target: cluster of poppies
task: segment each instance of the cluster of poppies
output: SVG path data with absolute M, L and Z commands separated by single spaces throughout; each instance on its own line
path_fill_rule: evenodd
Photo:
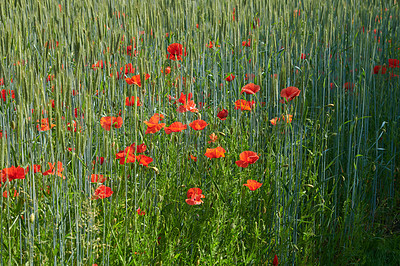
M 123 150 L 116 153 L 116 159 L 120 160 L 119 162 L 122 166 L 122 164 L 138 162 L 140 164 L 147 167 L 152 161 L 153 163 L 153 159 L 145 155 L 141 154 L 145 152 L 147 148 L 146 144 L 141 144 L 136 146 L 135 143 L 134 143 L 127 147 Z
M 158 132 L 163 128 L 167 135 L 185 130 L 189 127 L 196 131 L 202 131 L 208 126 L 207 122 L 201 119 L 197 119 L 186 125 L 178 121 L 174 121 L 168 126 L 163 122 L 164 114 L 156 113 L 147 120 L 143 121 L 147 126 L 145 134 L 154 134 Z M 133 144 L 116 153 L 115 158 L 121 164 L 137 163 L 148 168 L 153 159 L 143 154 L 147 148 L 145 144 L 136 145 L 134 142 Z M 142 87 L 141 77 L 131 63 L 121 67 L 115 74 L 111 73 L 110 76 L 119 79 L 124 78 L 127 84 Z M 194 101 L 192 93 L 185 94 L 181 92 L 180 97 L 174 102 L 177 106 L 177 113 L 183 113 L 187 112 L 200 113 Z M 103 185 L 106 179 L 103 175 L 97 174 L 92 174 L 89 178 L 92 183 L 102 183 L 94 192 L 92 199 L 102 199 L 111 196 L 113 192 L 110 188 Z M 100 124 L 103 129 L 108 131 L 121 128 L 124 122 L 122 116 L 105 116 L 100 118 Z M 188 54 L 182 44 L 174 43 L 167 47 L 167 59 L 174 61 L 180 61 Z M 254 151 L 244 151 L 239 155 L 239 159 L 235 162 L 238 167 L 245 168 L 254 163 L 260 158 Z M 238 99 L 234 104 L 234 110 L 251 111 L 255 106 L 255 101 L 252 99 L 249 100 L 245 99 Z M 281 91 L 282 102 L 287 103 L 299 95 L 301 91 L 294 87 L 289 87 Z M 204 156 L 210 158 L 221 158 L 225 157 L 226 150 L 219 146 L 214 148 L 207 148 Z M 37 121 L 37 127 L 38 131 L 47 131 L 56 126 L 49 117 Z M 253 83 L 249 83 L 241 88 L 241 94 L 254 95 L 260 91 L 260 86 Z M 188 198 L 187 202 L 192 205 L 196 205 L 201 203 L 204 196 L 199 189 L 195 189 L 193 193 Z M 57 168 L 55 172 L 55 164 L 49 164 L 50 169 L 44 172 L 43 175 L 51 174 L 65 178 L 62 173 L 63 169 L 62 164 L 58 161 Z M 129 96 L 125 98 L 125 106 L 143 106 L 138 96 Z M 101 60 L 92 65 L 93 70 L 102 69 L 106 66 L 111 67 L 111 64 Z M 218 112 L 217 117 L 222 121 L 226 120 L 229 114 L 228 109 L 223 109 Z M 247 185 L 251 191 L 259 188 L 262 184 L 249 179 Z M 76 131 L 77 125 L 76 121 L 67 124 L 68 130 Z M 213 132 L 208 143 L 216 143 L 219 137 Z M 275 119 L 275 124 L 281 119 L 290 122 L 293 116 L 290 115 Z M 230 73 L 225 78 L 226 82 L 231 82 L 236 79 L 234 74 Z M 171 73 L 171 67 L 167 67 L 160 72 L 166 75 Z M 246 80 L 250 79 L 254 80 L 255 74 L 246 74 Z M 50 75 L 45 79 L 48 83 L 54 79 L 54 75 Z M 244 46 L 250 46 L 250 39 L 244 42 Z M 194 156 L 189 154 L 189 158 L 195 161 L 198 159 Z M 145 73 L 143 76 L 146 80 L 150 78 L 150 75 Z M 127 53 L 132 53 L 132 47 L 127 47 Z M 77 95 L 79 90 L 74 90 L 73 95 Z M 130 74 L 137 74 L 130 77 L 127 76 Z M 51 103 L 54 108 L 54 100 Z M 170 101 L 173 99 L 169 96 Z M 77 117 L 77 109 L 75 112 Z
M 0 175 L 0 188 L 2 183 L 11 182 L 17 179 L 25 179 L 27 174 L 29 173 L 30 167 L 28 166 L 24 168 L 20 166 L 10 166 L 12 167 L 2 169 Z M 60 177 L 64 179 L 66 178 L 63 174 L 64 169 L 62 162 L 59 161 L 55 163 L 48 163 L 49 169 L 43 172 L 41 170 L 41 165 L 33 165 L 32 169 L 33 173 L 40 173 L 44 176 L 51 175 Z M 111 188 L 101 185 L 96 189 L 92 199 L 101 199 L 109 197 L 112 193 Z M 92 174 L 88 179 L 93 183 L 104 183 L 107 179 L 102 175 Z M 97 162 L 101 164 L 105 161 L 102 157 L 97 160 Z M 4 191 L 3 196 L 7 198 L 7 191 Z M 15 189 L 14 197 L 18 195 Z
M 143 122 L 148 126 L 144 134 L 154 134 L 164 128 L 166 134 L 170 134 L 174 132 L 180 132 L 187 129 L 187 125 L 177 121 L 174 122 L 168 126 L 160 121 L 164 120 L 163 114 L 156 113 L 148 120 Z M 121 164 L 138 162 L 144 166 L 146 166 L 154 160 L 142 154 L 136 155 L 142 153 L 146 150 L 146 146 L 142 144 L 137 147 L 133 144 L 116 154 L 116 159 L 119 159 Z M 196 103 L 192 100 L 193 94 L 191 93 L 185 94 L 181 92 L 179 99 L 174 101 L 177 105 L 177 112 L 182 113 L 189 112 L 198 113 L 199 109 L 196 107 Z M 239 156 L 239 160 L 235 162 L 237 166 L 245 168 L 254 163 L 260 158 L 254 151 L 244 151 Z M 174 61 L 182 60 L 182 56 L 186 56 L 186 51 L 181 44 L 175 43 L 169 46 L 167 50 L 168 52 L 167 58 Z M 188 192 L 186 202 L 191 205 L 196 205 L 201 204 L 204 197 L 200 188 L 191 188 Z M 123 121 L 121 117 L 103 117 L 101 120 L 101 126 L 106 130 L 113 128 L 121 128 Z M 295 87 L 289 87 L 281 91 L 282 103 L 286 103 L 292 100 L 300 94 L 300 90 Z M 207 148 L 204 155 L 209 158 L 221 158 L 225 157 L 226 150 L 219 146 L 214 148 Z M 252 110 L 255 105 L 255 100 L 248 101 L 244 99 L 240 99 L 235 102 L 234 110 Z M 241 94 L 253 95 L 260 91 L 260 86 L 253 83 L 250 83 L 242 87 Z M 207 122 L 201 119 L 196 119 L 188 125 L 194 130 L 201 131 L 208 125 Z M 126 106 L 141 106 L 139 97 L 126 97 Z M 248 180 L 245 185 L 251 190 L 256 190 L 263 184 L 254 180 Z M 127 84 L 135 84 L 140 86 L 139 80 L 140 76 L 138 75 L 131 78 L 126 78 Z M 225 109 L 218 112 L 217 117 L 222 121 L 227 119 L 229 112 Z M 209 143 L 213 143 L 217 141 L 218 137 L 215 133 L 211 134 Z M 232 73 L 225 78 L 228 83 L 232 81 L 236 78 Z M 281 117 L 289 123 L 292 119 L 292 115 L 283 116 Z M 162 70 L 163 73 L 168 74 L 172 71 L 170 67 Z M 189 155 L 190 160 L 197 161 L 197 156 Z M 281 118 L 275 118 L 275 124 L 281 119 Z M 124 69 L 131 69 L 129 65 Z M 175 98 L 169 96 L 170 101 Z M 246 46 L 250 43 L 249 39 Z
M 143 166 L 147 166 L 154 160 L 140 153 L 146 152 L 146 146 L 143 144 L 136 146 L 135 143 L 116 153 L 116 158 L 122 164 L 138 162 Z M 187 125 L 177 121 L 174 122 L 168 126 L 162 122 L 165 119 L 163 114 L 156 113 L 144 122 L 147 126 L 145 134 L 154 134 L 164 128 L 166 134 L 170 134 L 174 132 L 180 132 L 187 129 Z M 177 112 L 182 113 L 189 112 L 198 113 L 199 111 L 193 99 L 193 93 L 184 94 L 182 91 L 179 98 L 175 103 L 177 104 Z M 246 151 L 240 154 L 239 159 L 236 163 L 239 167 L 245 168 L 254 163 L 260 158 L 254 151 Z M 186 52 L 181 44 L 175 43 L 169 46 L 167 50 L 169 54 L 167 56 L 168 59 L 176 61 L 182 60 L 182 56 L 186 56 Z M 103 128 L 108 131 L 112 128 L 121 128 L 123 123 L 122 117 L 102 117 L 99 122 Z M 186 202 L 191 205 L 196 205 L 201 204 L 204 197 L 200 188 L 191 188 L 188 192 L 188 198 Z M 207 148 L 204 155 L 209 158 L 220 158 L 225 157 L 226 150 L 221 146 L 214 148 Z M 248 101 L 244 99 L 240 99 L 235 102 L 235 110 L 251 110 L 255 104 L 254 100 Z M 242 87 L 241 94 L 253 95 L 260 91 L 260 86 L 253 83 L 250 83 Z M 207 127 L 208 123 L 200 118 L 189 123 L 189 127 L 196 131 L 200 131 Z M 107 197 L 107 195 L 111 196 L 112 192 L 108 187 L 100 186 L 95 192 L 94 199 Z M 125 106 L 141 106 L 139 98 L 131 96 L 126 98 Z M 262 185 L 255 180 L 248 180 L 248 184 L 243 184 L 251 190 L 255 190 Z M 128 84 L 135 84 L 140 86 L 140 76 L 133 76 L 135 77 L 125 79 Z M 217 117 L 222 121 L 226 120 L 229 113 L 224 109 L 218 112 Z M 123 73 L 127 74 L 134 71 L 130 65 L 126 65 L 126 67 L 121 69 L 120 75 Z M 217 141 L 218 137 L 215 133 L 211 134 L 209 143 L 213 143 Z M 236 78 L 232 73 L 226 77 L 226 81 L 231 82 Z M 92 181 L 99 181 L 98 175 L 92 176 Z M 163 73 L 170 74 L 171 68 L 166 68 Z M 197 157 L 190 155 L 189 158 L 196 161 Z M 174 98 L 169 95 L 170 102 Z
M 373 68 L 373 72 L 374 74 L 378 74 L 385 75 L 388 69 L 390 70 L 390 77 L 397 77 L 400 75 L 395 74 L 394 71 L 395 68 L 400 68 L 400 60 L 396 59 L 388 59 L 388 64 L 386 68 L 386 65 L 377 65 Z
M 6 102 L 7 97 L 12 97 L 10 98 L 15 99 L 15 95 L 14 90 L 10 90 L 2 89 L 0 92 L 0 98 L 4 101 L 2 102 Z M 0 79 L 0 86 L 4 85 L 4 83 L 3 79 Z
M 39 131 L 47 131 L 56 126 L 55 124 L 49 123 L 49 118 L 43 118 L 42 120 L 41 118 L 40 124 L 37 125 L 38 132 Z M 39 121 L 40 120 L 36 121 L 39 122 Z
M 14 180 L 21 179 L 25 179 L 30 170 L 30 167 L 28 166 L 24 168 L 20 166 L 14 167 L 16 166 L 10 166 L 12 167 L 2 169 L 0 173 L 0 186 L 8 181 L 9 183 L 13 181 Z M 65 176 L 63 176 L 63 171 L 64 169 L 62 163 L 58 161 L 56 165 L 56 163 L 48 163 L 49 167 L 49 169 L 43 172 L 41 172 L 41 165 L 33 165 L 31 170 L 35 173 L 42 173 L 43 176 L 52 175 L 56 175 L 65 179 Z M 6 190 L 3 194 L 4 197 L 7 197 L 7 193 Z M 15 189 L 14 197 L 18 194 Z

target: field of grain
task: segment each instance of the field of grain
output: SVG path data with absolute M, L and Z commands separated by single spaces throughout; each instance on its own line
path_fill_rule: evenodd
M 0 7 L 0 265 L 340 265 L 400 265 L 400 96 L 400 10 L 398 1 L 347 0 L 263 1 L 232 0 L 210 1 L 172 0 L 126 1 L 6 0 Z

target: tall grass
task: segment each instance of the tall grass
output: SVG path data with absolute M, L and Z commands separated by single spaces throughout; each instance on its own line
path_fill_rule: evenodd
M 0 197 L 0 260 L 2 264 L 110 265 L 157 264 L 271 264 L 276 253 L 281 264 L 399 264 L 399 122 L 399 68 L 388 68 L 388 58 L 400 59 L 399 6 L 397 2 L 343 0 L 331 1 L 223 1 L 41 1 L 19 0 L 0 5 L 0 77 L 5 80 L 0 89 L 16 93 L 0 101 L 0 169 L 38 164 L 46 171 L 49 163 L 63 162 L 65 179 L 55 175 L 45 176 L 29 171 L 25 179 L 2 183 L 1 193 L 7 192 L 8 197 Z M 203 131 L 187 130 L 167 135 L 162 131 L 155 134 L 145 134 L 145 123 L 155 113 L 164 113 L 167 126 L 176 121 L 188 124 L 200 117 L 209 124 Z M 147 145 L 146 155 L 154 159 L 149 168 L 136 164 L 120 165 L 114 154 L 133 143 Z M 179 98 L 181 92 L 193 94 L 199 113 L 179 113 L 168 95 Z M 92 196 L 98 185 L 90 182 L 90 174 L 102 174 L 108 178 L 104 184 L 115 192 L 110 198 L 93 200 Z M 142 79 L 142 86 L 131 85 L 115 77 L 120 68 L 131 62 Z M 191 186 L 201 188 L 205 197 L 201 206 L 190 206 L 185 203 L 186 193 Z M 247 169 L 235 165 L 240 153 L 248 150 L 256 152 L 261 158 Z M 100 118 L 105 116 L 123 116 L 123 127 L 106 132 L 100 125 Z M 166 59 L 168 45 L 181 43 L 188 51 L 181 62 Z M 296 85 L 301 91 L 300 96 L 286 104 L 279 103 L 281 89 Z M 226 148 L 226 158 L 210 159 L 204 156 L 206 149 L 217 146 Z M 255 108 L 251 111 L 234 110 L 234 102 L 239 99 L 255 100 Z M 260 92 L 250 96 L 240 95 L 240 88 L 251 82 L 261 86 Z M 42 118 L 50 118 L 56 126 L 48 131 L 39 132 L 36 126 Z M 243 185 L 249 178 L 263 183 L 262 188 L 251 192 Z M 270 119 L 292 114 L 293 122 L 271 125 Z M 127 96 L 139 97 L 143 106 L 124 106 Z M 374 74 L 373 66 L 386 64 L 387 74 Z M 217 113 L 224 108 L 230 112 L 226 121 L 218 120 Z M 137 56 L 127 56 L 127 45 L 136 46 Z M 92 65 L 103 60 L 105 69 L 92 70 Z M 67 130 L 67 123 L 77 123 L 77 132 Z M 211 132 L 218 135 L 217 143 L 208 143 Z M 230 72 L 237 77 L 231 83 L 224 80 Z M 105 157 L 105 164 L 92 163 L 97 157 Z M 168 66 L 172 67 L 170 75 L 160 73 Z M 141 217 L 136 211 L 139 207 L 147 213 Z M 197 156 L 197 162 L 188 159 L 190 155 Z M 53 80 L 45 81 L 49 75 L 55 75 Z M 242 46 L 250 38 L 250 47 Z M 145 73 L 150 73 L 150 79 L 145 81 Z M 211 40 L 215 47 L 207 48 Z

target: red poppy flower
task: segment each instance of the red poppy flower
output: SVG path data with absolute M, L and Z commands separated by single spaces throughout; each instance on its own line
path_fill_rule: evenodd
M 10 168 L 6 168 L 2 169 L 0 179 L 0 183 L 5 183 L 7 180 L 7 178 L 10 182 L 15 179 L 25 179 L 25 176 L 29 168 L 25 169 L 19 166 L 18 167 L 12 166 Z
M 128 74 L 135 73 L 135 67 L 134 69 L 132 63 L 128 63 L 130 64 L 126 64 L 125 66 L 121 67 L 119 72 L 117 72 L 117 79 L 121 79 L 122 78 L 126 75 Z M 111 72 L 110 76 L 113 76 Z
M 41 173 L 41 165 L 38 165 L 34 164 L 33 167 L 33 172 L 35 173 L 39 173 L 37 172 Z
M 108 116 L 110 117 L 102 117 L 100 121 L 101 125 L 106 131 L 110 131 L 111 129 L 111 127 L 117 128 L 121 128 L 123 123 L 122 117 L 112 117 Z
M 348 90 L 352 90 L 354 87 L 355 86 L 354 83 L 346 82 L 343 86 L 343 87 L 347 93 Z
M 144 155 L 137 155 L 136 158 L 137 162 L 142 165 L 148 167 L 148 163 L 149 164 L 154 161 L 153 160 L 152 158 Z
M 95 191 L 94 196 L 93 194 L 92 199 L 102 199 L 110 197 L 113 193 L 113 192 L 110 187 L 106 187 L 105 185 L 100 185 Z
M 286 115 L 282 115 L 282 119 L 285 121 L 287 122 L 285 123 L 291 123 L 293 118 L 293 115 L 289 114 L 288 115 L 284 116 Z
M 52 81 L 54 79 L 55 75 L 52 75 L 50 73 L 46 79 L 46 82 Z
M 278 117 L 274 117 L 276 118 L 272 118 L 270 121 L 271 124 L 275 126 L 279 120 Z
M 79 91 L 74 89 L 72 91 L 72 96 L 75 96 L 79 94 Z
M 190 154 L 189 158 L 195 162 L 197 162 L 197 157 L 194 156 Z
M 249 38 L 247 42 L 245 41 L 242 42 L 242 46 L 245 47 L 247 46 L 248 47 L 252 46 L 251 45 L 251 41 Z
M 170 95 L 167 95 L 169 102 L 174 101 L 173 104 L 176 104 L 176 98 Z
M 214 44 L 211 40 L 207 45 L 208 48 L 212 49 L 214 46 Z M 216 45 L 216 47 L 220 47 L 220 45 Z
M 165 125 L 165 123 L 161 123 L 160 125 L 159 121 L 164 119 L 164 116 L 161 114 L 156 113 L 156 114 L 152 116 L 149 120 L 150 121 L 144 121 L 144 123 L 148 126 L 146 131 L 145 134 L 153 134 L 157 132 L 162 129 Z
M 246 85 L 241 89 L 241 93 L 242 95 L 245 91 L 246 94 L 253 94 L 257 93 L 260 89 L 260 86 L 253 84 L 255 83 L 251 83 Z
M 14 198 L 18 196 L 19 196 L 19 192 L 18 194 L 16 189 L 14 189 L 14 195 L 13 193 Z M 4 191 L 3 193 L 3 197 L 6 198 L 8 197 L 8 191 Z
M 289 114 L 288 115 L 284 116 L 286 115 L 282 115 L 281 118 L 276 117 L 270 120 L 271 124 L 275 126 L 276 124 L 277 126 L 277 124 L 282 118 L 285 122 L 286 120 L 286 123 L 291 123 L 293 118 L 293 115 Z
M 59 42 L 57 41 L 56 40 L 55 44 L 53 40 L 49 40 L 51 41 L 46 41 L 45 46 L 44 44 L 45 48 L 54 49 L 59 46 Z M 61 7 L 60 10 L 61 12 Z
M 103 158 L 105 157 L 96 157 L 96 161 L 95 159 L 92 163 L 94 164 L 98 164 L 97 163 L 101 165 L 103 164 L 105 159 Z
M 198 112 L 198 109 L 196 109 L 196 105 L 194 101 L 190 99 L 192 99 L 192 93 L 189 93 L 187 97 L 186 96 L 182 91 L 181 94 L 181 95 L 178 101 L 183 105 L 180 105 L 177 112 L 182 113 L 189 111 L 192 112 Z
M 281 91 L 280 96 L 284 98 L 284 100 L 279 101 L 284 104 L 285 100 L 288 102 L 292 100 L 299 95 L 301 91 L 296 87 L 291 86 L 286 88 Z
M 72 131 L 76 132 L 77 130 L 77 125 L 76 121 L 73 120 L 72 122 L 72 126 L 71 127 L 71 123 L 67 123 L 67 129 L 68 131 Z
M 190 123 L 189 126 L 193 129 L 197 131 L 202 130 L 208 125 L 204 120 L 198 119 L 200 120 L 196 120 Z
M 180 122 L 176 122 L 172 123 L 169 127 L 165 127 L 164 129 L 166 133 L 167 134 L 171 134 L 173 132 L 180 132 L 186 129 L 187 129 L 187 125 L 185 125 Z
M 207 142 L 209 143 L 215 143 L 217 141 L 218 137 L 215 133 L 213 133 L 209 136 L 210 140 L 210 141 Z
M 103 175 L 97 174 L 92 174 L 89 178 L 92 183 L 103 183 L 107 180 L 106 179 Z
M 221 147 L 216 147 L 218 148 L 210 149 L 206 149 L 206 151 L 205 156 L 211 159 L 212 158 L 218 158 L 225 157 L 225 153 L 226 151 L 225 149 Z
M 234 80 L 235 79 L 235 75 L 231 74 L 229 75 L 224 79 L 229 82 L 230 82 Z
M 224 109 L 218 113 L 217 116 L 220 120 L 226 120 L 226 119 L 228 115 L 228 111 L 225 109 Z
M 190 188 L 187 193 L 187 199 L 185 200 L 187 204 L 192 205 L 198 205 L 202 203 L 203 203 L 202 198 L 206 198 L 205 197 L 202 193 L 202 190 L 199 188 Z
M 199 109 L 201 109 L 205 107 L 206 106 L 206 102 L 198 102 Z
M 53 163 L 53 164 L 49 162 L 48 164 L 50 168 L 50 169 L 42 173 L 42 175 L 46 176 L 47 175 L 56 175 L 65 179 L 65 176 L 62 175 L 62 173 L 64 169 L 62 163 L 63 162 L 58 161 L 57 164 L 57 172 L 55 172 L 55 163 Z
M 171 73 L 171 66 L 170 68 L 169 66 L 164 69 L 166 70 L 161 69 L 161 73 L 165 73 L 163 74 L 167 75 Z
M 388 59 L 389 64 L 389 68 L 400 68 L 400 60 L 398 59 Z
M 242 99 L 235 101 L 235 110 L 238 110 L 239 109 L 243 111 L 244 110 L 251 110 L 255 103 L 253 99 L 253 101 L 247 101 Z
M 50 105 L 51 103 L 52 108 L 55 108 L 55 101 L 54 100 L 50 100 Z
M 374 74 L 385 74 L 387 70 L 385 66 L 384 66 L 379 65 L 375 66 L 373 70 L 374 72 Z
M 57 125 L 53 124 L 49 125 L 49 119 L 47 118 L 45 118 L 41 120 L 41 124 L 36 126 L 39 131 L 47 131 L 56 126 Z M 39 120 L 36 121 L 39 122 Z
M 127 55 L 129 56 L 133 55 L 131 53 L 132 49 L 132 45 L 128 45 L 126 51 L 127 49 Z
M 256 152 L 250 151 L 245 151 L 241 153 L 239 157 L 241 159 L 235 162 L 237 166 L 245 168 L 250 164 L 252 164 L 256 162 L 259 158 L 259 157 Z
M 136 157 L 134 153 L 134 152 L 127 148 L 123 151 L 121 151 L 116 154 L 116 159 L 118 159 L 121 161 L 119 162 L 122 166 L 122 164 L 129 163 L 134 163 L 136 161 Z
M 136 147 L 135 143 L 133 143 L 133 144 L 125 148 L 123 151 L 119 151 L 116 155 L 116 159 L 118 159 L 120 160 L 120 164 L 128 163 L 132 163 L 135 162 L 136 158 L 135 154 L 138 153 L 144 153 L 142 152 L 146 151 L 147 147 L 145 144 L 141 144 Z
M 110 47 L 107 47 L 107 48 L 103 50 L 103 54 L 110 53 Z
M 142 216 L 146 214 L 145 212 L 140 209 L 140 206 L 137 210 L 138 215 Z
M 78 114 L 81 113 L 82 113 L 82 119 L 84 119 L 84 115 L 82 111 L 78 111 L 80 110 L 78 108 L 74 108 L 74 114 L 75 118 L 78 118 Z
M 138 52 L 136 49 L 136 43 L 133 48 L 132 45 L 128 45 L 127 48 L 127 54 L 128 56 L 132 56 L 132 49 L 133 51 L 133 56 L 137 56 Z
M 275 254 L 273 261 L 273 266 L 277 266 L 279 264 L 277 255 Z M 300 10 L 299 11 L 300 13 Z
M 243 186 L 247 186 L 251 191 L 255 191 L 256 190 L 262 186 L 262 183 L 260 183 L 254 180 L 247 180 L 247 183 L 245 184 L 243 184 Z
M 6 95 L 8 94 L 6 90 L 4 89 L 1 90 L 0 98 L 2 98 L 5 103 L 6 100 Z
M 105 64 L 107 63 L 103 62 L 103 60 L 99 60 L 101 61 L 96 62 L 98 63 L 92 64 L 92 69 L 95 70 L 101 68 L 99 69 L 103 69 Z M 110 65 L 111 67 L 111 64 Z
M 303 60 L 307 59 L 306 58 L 306 55 L 303 53 L 302 53 L 300 58 Z
M 255 28 L 260 26 L 260 19 L 258 18 L 254 18 L 253 25 L 253 29 L 255 29 Z
M 140 102 L 139 97 L 136 97 L 136 101 L 135 102 L 135 97 L 133 96 L 129 97 L 126 97 L 125 104 L 127 106 L 134 106 L 136 102 L 136 106 L 142 106 L 142 104 Z
M 183 50 L 182 52 L 183 48 L 182 44 L 176 43 L 172 43 L 174 44 L 169 45 L 167 49 L 169 55 L 167 55 L 167 59 L 168 58 L 174 61 L 177 60 L 182 60 Z M 184 50 L 184 56 L 188 55 L 187 54 L 186 51 L 186 47 Z
M 140 75 L 136 75 L 129 78 L 125 78 L 125 80 L 128 84 L 132 85 L 133 84 L 138 86 L 141 87 L 141 80 Z M 150 76 L 149 74 L 145 74 L 145 80 L 147 80 L 151 77 Z

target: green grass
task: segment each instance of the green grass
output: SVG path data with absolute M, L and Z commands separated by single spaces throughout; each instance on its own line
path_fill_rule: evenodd
M 313 265 L 339 264 L 399 265 L 399 128 L 400 106 L 398 96 L 400 68 L 389 68 L 388 59 L 400 59 L 399 6 L 397 2 L 342 0 L 325 2 L 310 0 L 297 3 L 281 1 L 96 1 L 10 1 L 0 7 L 0 77 L 5 81 L 0 90 L 14 91 L 15 97 L 0 98 L 0 169 L 40 164 L 43 172 L 49 169 L 48 163 L 63 162 L 65 180 L 59 176 L 28 172 L 24 179 L 2 182 L 0 193 L 7 191 L 9 197 L 0 197 L 0 260 L 2 264 L 111 265 L 203 265 L 208 264 L 271 265 L 276 253 L 280 264 Z M 203 131 L 195 131 L 189 127 L 182 132 L 168 135 L 162 130 L 154 134 L 145 134 L 147 121 L 156 113 L 162 113 L 167 127 L 177 120 L 187 125 L 200 117 L 209 124 Z M 114 155 L 133 143 L 147 145 L 146 155 L 154 160 L 148 168 L 135 163 L 119 164 Z M 168 94 L 178 99 L 181 93 L 191 93 L 200 113 L 178 113 L 176 104 L 168 100 Z M 115 192 L 109 198 L 92 200 L 97 185 L 89 181 L 90 174 L 101 174 L 108 178 L 104 184 Z M 117 70 L 131 62 L 137 73 L 141 75 L 142 86 L 128 85 L 125 80 L 115 78 Z M 181 43 L 188 53 L 180 62 L 167 59 L 167 47 L 173 43 Z M 185 202 L 187 190 L 193 187 L 201 188 L 205 197 L 202 205 L 190 206 Z M 123 127 L 106 132 L 99 123 L 103 116 L 123 117 Z M 246 168 L 239 168 L 235 163 L 243 151 L 255 151 L 260 159 Z M 300 95 L 286 104 L 280 103 L 280 90 L 293 85 L 301 90 Z M 218 147 L 226 149 L 225 158 L 210 159 L 204 156 L 206 149 Z M 255 107 L 250 111 L 234 110 L 237 99 L 255 100 Z M 262 88 L 256 95 L 240 95 L 240 89 L 251 81 Z M 39 133 L 36 121 L 49 117 L 56 127 Z M 243 185 L 249 178 L 264 184 L 257 191 L 251 191 Z M 292 114 L 293 121 L 272 126 L 269 120 Z M 127 96 L 139 97 L 143 106 L 124 106 Z M 375 65 L 387 65 L 387 74 L 373 74 Z M 218 112 L 225 108 L 230 113 L 224 122 L 217 118 Z M 138 55 L 127 56 L 127 45 L 136 45 Z M 93 70 L 91 66 L 101 60 L 106 62 L 104 69 Z M 77 122 L 77 132 L 67 131 L 67 123 Z M 97 157 L 105 157 L 104 165 L 91 163 Z M 211 133 L 219 135 L 216 143 L 208 143 Z M 224 80 L 231 72 L 237 77 L 231 83 Z M 160 72 L 168 66 L 172 67 L 169 75 Z M 147 213 L 140 217 L 136 211 L 139 207 Z M 190 154 L 197 157 L 197 163 L 189 159 Z M 211 40 L 215 44 L 211 50 L 207 46 Z M 250 47 L 241 45 L 251 39 Z M 54 79 L 46 82 L 48 75 L 54 75 Z M 144 82 L 146 72 L 151 77 Z M 14 189 L 20 194 L 14 198 Z

